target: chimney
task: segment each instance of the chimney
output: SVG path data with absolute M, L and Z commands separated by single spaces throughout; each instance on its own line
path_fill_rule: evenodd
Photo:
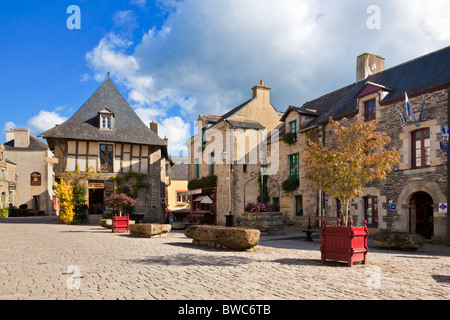
M 150 128 L 154 133 L 158 135 L 158 123 L 154 121 L 151 121 L 150 124 Z
M 270 93 L 271 87 L 266 86 L 265 87 L 263 79 L 262 81 L 261 79 L 260 84 L 261 85 L 257 85 L 252 88 L 253 92 L 253 96 L 254 100 L 255 98 L 259 99 L 260 98 L 267 99 L 268 102 L 270 102 Z
M 8 131 L 6 131 L 6 139 L 5 143 L 10 142 L 8 141 L 14 140 L 14 131 L 12 128 Z
M 14 129 L 14 147 L 17 148 L 26 148 L 29 146 L 30 142 L 30 130 L 28 129 Z
M 168 140 L 167 136 L 165 136 L 164 141 L 166 145 L 168 151 Z
M 378 73 L 384 70 L 385 59 L 381 56 L 369 53 L 365 53 L 357 57 L 356 76 L 356 82 L 364 80 L 371 75 Z

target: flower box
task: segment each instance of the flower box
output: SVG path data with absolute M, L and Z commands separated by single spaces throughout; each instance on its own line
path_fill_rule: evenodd
M 118 232 L 122 231 L 129 232 L 128 227 L 130 219 L 129 218 L 129 214 L 122 216 L 115 215 L 113 216 L 112 227 L 112 232 Z
M 364 227 L 353 227 L 353 221 L 350 221 L 350 226 L 346 227 L 340 225 L 340 219 L 337 226 L 326 226 L 326 222 L 324 219 L 321 230 L 321 258 L 322 262 L 329 260 L 347 262 L 349 267 L 352 267 L 354 262 L 361 262 L 366 265 L 367 259 L 368 247 L 367 243 L 368 235 L 367 221 L 364 221 Z

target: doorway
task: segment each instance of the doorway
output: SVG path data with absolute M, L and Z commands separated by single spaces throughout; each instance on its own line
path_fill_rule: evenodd
M 95 215 L 102 214 L 103 214 L 104 196 L 104 189 L 89 189 L 89 214 Z
M 433 235 L 434 229 L 433 206 L 433 200 L 431 196 L 427 193 L 423 192 L 417 192 L 411 197 L 410 204 L 410 232 L 414 232 L 426 238 L 430 240 Z

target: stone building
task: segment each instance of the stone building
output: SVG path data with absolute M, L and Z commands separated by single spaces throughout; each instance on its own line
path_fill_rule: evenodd
M 165 218 L 165 210 L 166 162 L 168 158 L 166 142 L 157 135 L 157 125 L 154 121 L 150 126 L 146 126 L 123 97 L 111 80 L 108 73 L 107 78 L 95 92 L 74 114 L 70 119 L 41 134 L 48 142 L 50 148 L 59 161 L 55 166 L 56 179 L 60 178 L 64 173 L 79 170 L 83 172 L 90 170 L 99 173 L 95 178 L 84 181 L 88 190 L 87 199 L 90 214 L 105 214 L 105 199 L 110 195 L 119 191 L 131 193 L 137 200 L 133 213 L 141 216 L 142 220 L 150 222 L 163 222 Z
M 200 188 L 188 191 L 191 198 L 191 210 L 194 217 L 198 212 L 200 216 L 209 212 L 213 215 L 205 222 L 223 225 L 226 224 L 226 216 L 234 216 L 236 221 L 244 210 L 245 203 L 256 202 L 259 192 L 257 180 L 252 181 L 246 186 L 247 182 L 252 178 L 252 173 L 258 173 L 260 169 L 260 143 L 267 133 L 278 125 L 281 115 L 270 102 L 270 88 L 262 82 L 252 88 L 253 94 L 252 98 L 221 116 L 209 115 L 200 115 L 197 122 L 198 134 L 188 140 L 186 144 L 189 152 L 188 181 L 208 177 L 217 177 L 214 188 Z
M 0 146 L 0 201 L 0 210 L 7 209 L 10 204 L 15 207 L 16 203 L 16 184 L 17 186 L 16 164 L 6 158 L 6 149 L 2 143 Z
M 184 157 L 180 156 L 179 157 L 171 156 L 170 158 L 173 164 L 169 167 L 170 184 L 166 187 L 167 193 L 167 206 L 170 211 L 175 215 L 177 220 L 182 221 L 187 218 L 187 214 L 190 212 L 190 208 L 189 199 L 187 195 L 188 187 L 188 157 Z
M 366 53 L 357 58 L 357 75 L 356 82 L 308 102 L 300 107 L 290 106 L 283 115 L 280 127 L 284 129 L 284 136 L 291 132 L 291 139 L 280 140 L 280 169 L 276 177 L 281 181 L 294 176 L 300 185 L 292 191 L 283 191 L 280 201 L 281 209 L 289 221 L 306 220 L 301 216 L 326 217 L 337 217 L 340 204 L 338 200 L 308 187 L 301 164 L 301 153 L 308 138 L 318 139 L 326 145 L 330 138 L 329 129 L 326 124 L 330 117 L 336 120 L 346 117 L 351 118 L 359 113 L 367 121 L 377 120 L 378 124 L 377 130 L 388 133 L 392 140 L 387 149 L 394 147 L 400 152 L 401 160 L 385 181 L 374 181 L 365 187 L 362 194 L 351 203 L 350 218 L 361 224 L 365 219 L 372 230 L 392 230 L 417 233 L 429 238 L 443 240 L 446 236 L 446 214 L 439 211 L 439 204 L 447 203 L 447 154 L 441 150 L 442 130 L 447 121 L 448 96 L 450 80 L 450 46 L 391 68 L 384 70 L 384 57 Z M 406 115 L 406 93 L 417 121 L 424 105 L 421 121 L 401 123 L 400 111 Z M 272 197 L 276 196 L 275 190 L 272 186 L 270 193 Z
M 6 131 L 5 153 L 8 160 L 16 164 L 17 185 L 10 187 L 11 191 L 16 190 L 15 195 L 15 204 L 17 207 L 23 204 L 27 205 L 29 209 L 37 211 L 44 211 L 46 216 L 54 214 L 52 202 L 53 196 L 53 191 L 54 173 L 52 165 L 49 160 L 53 156 L 47 144 L 35 137 L 31 135 L 29 129 L 19 129 L 17 128 Z

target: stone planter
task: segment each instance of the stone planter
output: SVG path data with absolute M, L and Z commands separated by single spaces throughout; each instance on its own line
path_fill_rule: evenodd
M 271 235 L 281 235 L 285 234 L 283 222 L 283 214 L 280 212 L 244 212 L 241 216 L 241 224 L 243 227 L 254 228 L 260 231 L 262 236 Z
M 353 227 L 353 221 L 350 221 L 350 226 L 346 227 L 344 226 L 340 226 L 340 222 L 338 219 L 338 226 L 326 226 L 326 221 L 324 220 L 322 225 L 321 234 L 321 258 L 322 262 L 329 260 L 347 262 L 349 267 L 352 267 L 354 262 L 361 262 L 366 265 L 367 259 L 368 247 L 367 243 L 368 235 L 367 221 L 364 222 L 364 227 Z

